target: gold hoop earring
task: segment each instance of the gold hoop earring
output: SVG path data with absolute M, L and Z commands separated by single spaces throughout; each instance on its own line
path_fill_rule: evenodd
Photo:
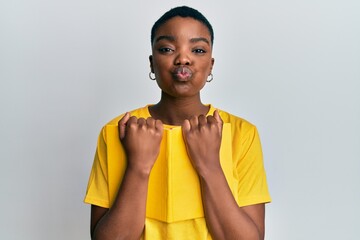
M 152 80 L 156 80 L 156 77 L 154 73 L 153 72 L 149 72 L 149 78 Z M 153 74 L 153 75 L 152 76 L 152 74 Z
M 213 79 L 213 74 L 211 72 L 209 76 L 210 76 L 210 79 L 207 79 L 206 82 L 211 82 Z

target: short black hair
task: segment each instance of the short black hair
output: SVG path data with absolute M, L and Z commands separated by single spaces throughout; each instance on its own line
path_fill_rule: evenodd
M 159 27 L 165 23 L 169 20 L 175 17 L 184 17 L 182 18 L 190 17 L 202 23 L 207 27 L 210 34 L 211 40 L 211 47 L 213 44 L 214 38 L 214 34 L 213 29 L 210 23 L 202 13 L 201 13 L 197 10 L 187 6 L 181 6 L 170 9 L 169 11 L 168 11 L 157 20 L 154 24 L 151 30 L 151 43 L 152 45 L 155 37 L 155 34 Z

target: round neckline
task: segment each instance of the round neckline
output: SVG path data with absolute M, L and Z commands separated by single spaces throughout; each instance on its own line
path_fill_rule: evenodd
M 206 115 L 207 116 L 212 115 L 215 110 L 215 108 L 211 105 L 213 104 L 204 104 L 204 105 L 209 107 L 209 109 Z M 170 129 L 181 127 L 181 125 L 176 125 L 164 124 L 163 122 L 164 129 L 168 129 L 172 130 Z M 153 104 L 149 104 L 145 106 L 146 115 L 149 117 L 152 117 L 149 110 L 149 107 L 155 105 Z

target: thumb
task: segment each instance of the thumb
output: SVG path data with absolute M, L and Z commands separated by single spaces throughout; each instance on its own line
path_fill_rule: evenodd
M 182 130 L 183 134 L 184 134 L 190 131 L 191 126 L 189 120 L 187 119 L 185 120 L 184 121 L 182 125 Z
M 130 117 L 130 114 L 127 112 L 121 119 L 118 123 L 119 135 L 121 141 L 125 136 L 125 134 L 126 124 Z
M 215 110 L 213 115 L 217 122 L 218 126 L 221 132 L 222 128 L 223 122 L 219 114 L 218 110 Z
M 155 123 L 155 128 L 162 133 L 163 131 L 163 125 L 161 120 L 156 120 Z

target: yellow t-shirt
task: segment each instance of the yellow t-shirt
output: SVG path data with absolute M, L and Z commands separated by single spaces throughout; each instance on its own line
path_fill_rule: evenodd
M 159 155 L 150 174 L 146 211 L 145 229 L 142 239 L 197 239 L 201 240 L 212 239 L 206 226 L 203 210 L 199 180 L 196 172 L 193 168 L 187 154 L 180 126 L 173 126 L 165 125 Z M 262 156 L 260 140 L 255 126 L 242 119 L 223 111 L 218 111 L 224 123 L 220 153 L 220 160 L 223 171 L 233 195 L 239 206 L 244 206 L 262 203 L 270 202 L 271 200 L 268 190 Z M 106 208 L 111 208 L 126 169 L 126 156 L 119 139 L 117 124 L 123 115 L 120 115 L 104 126 L 99 136 L 95 157 L 84 202 Z M 147 118 L 151 116 L 148 110 L 148 105 L 130 112 L 132 116 Z M 210 104 L 209 114 L 213 114 L 215 108 Z

